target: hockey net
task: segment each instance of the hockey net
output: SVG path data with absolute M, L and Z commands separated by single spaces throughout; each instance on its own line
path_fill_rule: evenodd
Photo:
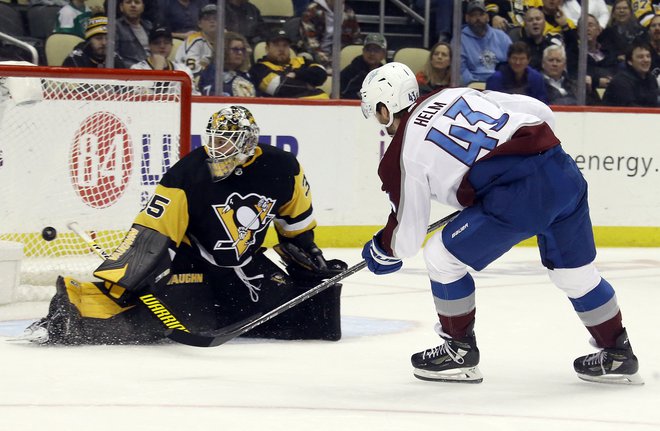
M 142 71 L 0 66 L 0 227 L 0 241 L 11 241 L 23 244 L 20 277 L 20 286 L 54 285 L 57 275 L 69 275 L 85 280 L 92 280 L 91 272 L 101 263 L 87 245 L 67 227 L 74 221 L 92 236 L 103 249 L 112 252 L 120 242 L 135 216 L 146 202 L 164 172 L 189 150 L 191 80 L 183 73 Z

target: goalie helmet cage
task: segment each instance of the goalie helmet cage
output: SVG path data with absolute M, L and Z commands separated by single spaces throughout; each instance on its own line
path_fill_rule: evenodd
M 184 72 L 162 71 L 0 66 L 0 241 L 22 242 L 24 256 L 21 262 L 20 285 L 54 285 L 57 275 L 68 275 L 84 280 L 93 280 L 91 272 L 99 265 L 99 260 L 82 240 L 66 227 L 75 220 L 105 250 L 114 250 L 130 226 L 134 217 L 146 203 L 165 171 L 190 150 L 191 81 Z

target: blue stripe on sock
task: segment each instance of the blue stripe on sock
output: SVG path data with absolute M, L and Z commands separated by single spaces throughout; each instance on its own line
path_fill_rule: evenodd
M 472 278 L 469 273 L 460 279 L 454 282 L 446 284 L 441 283 L 431 280 L 431 287 L 434 297 L 444 300 L 455 300 L 465 298 L 475 292 L 475 287 L 473 278 Z
M 613 288 L 606 280 L 601 278 L 600 283 L 595 288 L 585 295 L 579 298 L 569 298 L 576 312 L 584 312 L 593 310 L 601 306 L 609 301 L 614 297 L 615 293 Z

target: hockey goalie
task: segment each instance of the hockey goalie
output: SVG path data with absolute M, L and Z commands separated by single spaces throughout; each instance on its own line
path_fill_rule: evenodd
M 24 337 L 37 343 L 56 344 L 139 344 L 156 342 L 164 338 L 167 326 L 200 332 L 225 327 L 259 313 L 270 311 L 326 279 L 346 269 L 346 264 L 339 260 L 326 260 L 314 241 L 315 222 L 310 188 L 301 166 L 293 155 L 270 146 L 258 145 L 259 129 L 252 114 L 242 106 L 229 106 L 212 115 L 207 126 L 205 144 L 184 157 L 165 174 L 147 205 L 137 216 L 122 243 L 94 272 L 99 282 L 81 282 L 69 277 L 58 277 L 56 293 L 50 304 L 48 315 L 26 329 Z M 285 339 L 312 339 L 337 340 L 341 339 L 340 306 L 341 285 L 337 284 L 248 332 L 245 336 Z M 280 243 L 274 247 L 284 263 L 286 272 L 267 257 L 262 246 L 267 228 L 273 221 Z M 167 320 L 157 318 L 158 314 L 151 311 L 145 297 L 155 298 L 167 305 L 172 314 Z

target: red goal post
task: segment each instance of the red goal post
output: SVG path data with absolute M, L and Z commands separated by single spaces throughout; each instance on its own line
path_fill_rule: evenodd
M 93 236 L 100 246 L 110 251 L 116 247 L 137 213 L 146 202 L 164 172 L 190 150 L 191 81 L 185 73 L 176 71 L 157 71 L 9 66 L 0 66 L 0 240 L 22 244 L 24 258 L 21 262 L 21 284 L 53 285 L 58 274 L 90 279 L 91 271 L 100 263 L 88 247 L 66 227 L 74 221 Z

